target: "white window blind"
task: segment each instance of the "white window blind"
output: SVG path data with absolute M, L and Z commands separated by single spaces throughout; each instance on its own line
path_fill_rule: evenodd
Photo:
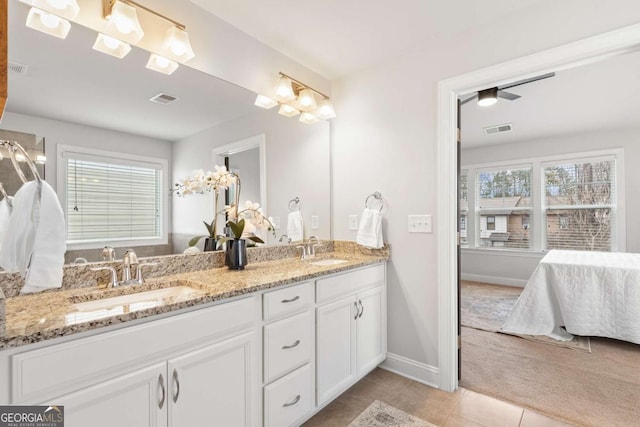
M 493 169 L 478 170 L 476 174 L 476 223 L 476 246 L 506 249 L 531 249 L 531 217 L 533 205 L 531 188 L 532 178 L 532 165 L 519 165 L 521 166 L 502 167 Z
M 604 158 L 577 160 L 559 163 L 543 164 L 545 195 L 545 235 L 546 249 L 566 249 L 596 251 L 610 251 L 613 245 L 612 238 L 616 217 L 616 168 L 615 157 L 609 156 Z
M 460 171 L 458 187 L 459 195 L 458 210 L 459 208 L 459 221 L 460 245 L 463 247 L 467 247 L 468 245 L 467 222 L 469 205 L 468 207 L 468 171 L 465 170 Z
M 124 241 L 154 239 L 160 238 L 162 233 L 162 165 L 149 163 L 69 152 L 64 153 L 66 169 L 64 174 L 65 184 L 65 207 L 67 223 L 67 243 Z

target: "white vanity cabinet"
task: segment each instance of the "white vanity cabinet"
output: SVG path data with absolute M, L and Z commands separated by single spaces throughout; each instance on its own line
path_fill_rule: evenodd
M 70 427 L 99 426 L 167 426 L 210 425 L 212 420 L 226 426 L 261 426 L 260 356 L 258 333 L 258 295 L 247 298 L 141 324 L 12 355 L 10 359 L 12 377 L 11 404 L 56 404 L 65 406 L 65 425 Z
M 317 405 L 322 406 L 340 394 L 356 381 L 372 370 L 386 358 L 386 303 L 385 266 L 380 264 L 374 266 L 317 281 L 317 299 L 318 305 L 316 310 L 317 324 Z

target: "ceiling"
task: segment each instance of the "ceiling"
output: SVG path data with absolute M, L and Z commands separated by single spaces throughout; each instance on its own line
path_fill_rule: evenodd
M 16 1 L 9 1 L 9 60 L 28 66 L 26 75 L 9 72 L 9 93 L 6 111 L 21 113 L 172 141 L 178 140 L 218 124 L 257 110 L 253 105 L 256 95 L 249 91 L 183 65 L 170 76 L 146 69 L 148 53 L 134 47 L 124 61 L 91 49 L 96 37 L 95 32 L 74 23 L 67 38 L 62 40 L 28 28 L 24 24 L 30 6 Z M 149 102 L 149 98 L 161 92 L 177 97 L 177 101 L 166 105 Z
M 601 61 L 557 72 L 555 77 L 537 81 L 506 90 L 522 97 L 513 101 L 499 98 L 497 103 L 489 107 L 480 107 L 475 100 L 462 105 L 461 122 L 461 139 L 463 148 L 474 148 L 479 146 L 503 144 L 518 141 L 539 139 L 554 136 L 599 131 L 616 130 L 640 127 L 639 115 L 640 109 L 640 52 L 633 52 L 606 58 Z M 512 123 L 513 131 L 488 136 L 484 134 L 483 127 Z
M 500 19 L 541 1 L 534 0 L 330 0 L 301 2 L 297 0 L 190 0 L 196 4 L 246 33 L 329 79 L 334 79 L 377 64 L 423 45 L 426 40 L 449 37 Z

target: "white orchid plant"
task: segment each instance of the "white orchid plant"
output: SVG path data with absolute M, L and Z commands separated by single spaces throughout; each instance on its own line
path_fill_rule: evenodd
M 195 246 L 202 237 L 216 238 L 219 246 L 228 240 L 244 238 L 257 243 L 265 243 L 256 233 L 257 229 L 271 231 L 275 235 L 272 219 L 267 217 L 258 203 L 246 201 L 243 209 L 239 210 L 239 201 L 241 184 L 238 174 L 227 170 L 225 166 L 216 165 L 213 171 L 205 172 L 201 169 L 193 171 L 193 175 L 189 177 L 180 179 L 174 186 L 172 191 L 179 196 L 187 196 L 193 194 L 201 194 L 208 192 L 214 192 L 214 217 L 211 223 L 203 222 L 209 235 L 196 236 L 189 241 L 189 246 Z M 220 191 L 228 189 L 232 184 L 236 184 L 235 201 L 218 212 L 218 202 Z M 226 224 L 231 230 L 233 237 L 217 235 L 217 216 L 224 213 L 228 216 Z

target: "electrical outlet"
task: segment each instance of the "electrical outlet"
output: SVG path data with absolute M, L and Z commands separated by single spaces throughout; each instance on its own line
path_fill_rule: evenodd
M 358 216 L 356 215 L 349 215 L 349 230 L 358 230 Z
M 319 216 L 317 215 L 312 215 L 311 218 L 311 228 L 314 230 L 318 230 L 319 228 Z
M 278 230 L 280 229 L 280 218 L 279 216 L 277 217 L 272 217 L 272 222 L 275 229 Z
M 432 233 L 432 215 L 408 215 L 408 232 L 413 233 Z

